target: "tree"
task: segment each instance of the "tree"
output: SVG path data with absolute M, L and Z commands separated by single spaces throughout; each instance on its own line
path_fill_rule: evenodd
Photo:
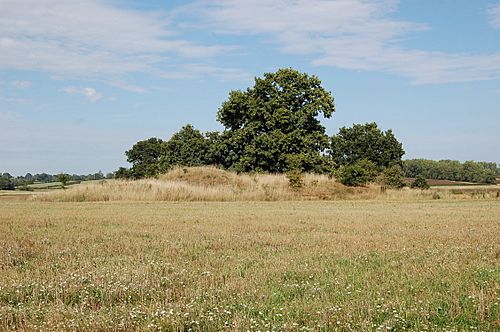
M 331 137 L 331 142 L 329 154 L 335 163 L 342 165 L 353 164 L 362 159 L 366 159 L 372 162 L 381 169 L 396 164 L 401 164 L 401 158 L 405 153 L 400 142 L 395 137 L 390 129 L 384 132 L 379 129 L 375 122 L 363 124 L 354 124 L 352 128 L 343 127 L 339 130 L 338 134 Z
M 208 164 L 207 155 L 209 147 L 209 140 L 198 130 L 189 124 L 181 128 L 181 130 L 173 135 L 170 140 L 164 143 L 163 153 L 159 161 L 159 170 L 164 171 L 171 167 L 176 165 L 181 166 L 199 166 Z
M 132 167 L 130 170 L 130 177 L 136 178 L 151 177 L 156 176 L 159 171 L 159 161 L 161 156 L 163 155 L 164 149 L 163 140 L 154 137 L 136 143 L 131 149 L 125 152 L 128 162 L 132 163 Z
M 496 172 L 497 164 L 493 162 L 481 162 L 467 161 L 462 164 L 458 161 L 454 160 L 442 160 L 436 161 L 424 159 L 413 159 L 411 160 L 405 160 L 403 163 L 405 175 L 408 177 L 415 177 L 419 175 L 431 179 L 446 180 L 461 181 L 481 183 L 495 183 Z
M 2 177 L 4 176 L 0 177 L 0 190 L 15 190 L 15 184 L 10 178 Z
M 221 134 L 212 134 L 209 138 L 214 144 L 210 151 L 214 162 L 224 167 L 246 172 L 251 171 L 284 172 L 294 167 L 304 171 L 314 171 L 317 166 L 325 163 L 321 153 L 328 147 L 328 138 L 325 133 L 325 129 L 317 118 L 321 114 L 326 118 L 330 118 L 334 111 L 334 100 L 330 93 L 323 88 L 319 78 L 290 69 L 281 69 L 274 73 L 266 73 L 263 78 L 255 78 L 255 85 L 245 91 L 231 91 L 228 100 L 223 103 L 217 114 L 217 120 L 224 125 L 225 129 Z M 292 162 L 298 164 L 291 167 Z
M 119 179 L 127 179 L 131 178 L 130 170 L 124 167 L 120 167 L 114 174 L 114 178 Z
M 61 182 L 62 187 L 64 190 L 67 183 L 71 178 L 71 176 L 69 174 L 61 173 L 57 175 L 57 179 L 60 183 Z

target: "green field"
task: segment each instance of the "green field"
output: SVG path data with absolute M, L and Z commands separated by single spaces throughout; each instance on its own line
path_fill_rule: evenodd
M 142 330 L 186 331 L 344 331 L 402 330 L 491 331 L 499 328 L 500 310 L 500 201 L 495 199 L 469 200 L 381 201 L 273 202 L 93 202 L 75 203 L 36 202 L 4 199 L 0 201 L 0 330 L 89 330 L 93 331 Z

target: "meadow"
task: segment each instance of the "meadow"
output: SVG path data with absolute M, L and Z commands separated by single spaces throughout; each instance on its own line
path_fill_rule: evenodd
M 51 331 L 309 331 L 491 331 L 499 329 L 500 311 L 500 200 L 490 196 L 434 199 L 428 197 L 390 194 L 387 199 L 328 200 L 226 201 L 165 202 L 133 200 L 66 202 L 54 191 L 52 199 L 19 200 L 14 198 L 0 200 L 0 330 Z

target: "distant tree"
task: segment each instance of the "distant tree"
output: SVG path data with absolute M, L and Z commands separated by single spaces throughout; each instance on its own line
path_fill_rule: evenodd
M 410 187 L 412 188 L 425 189 L 429 189 L 430 187 L 426 180 L 422 175 L 418 175 L 411 184 Z
M 159 173 L 159 161 L 164 152 L 164 145 L 162 140 L 157 138 L 149 138 L 149 139 L 137 142 L 131 149 L 125 152 L 128 162 L 132 163 L 132 167 L 130 170 L 130 176 L 134 178 L 153 177 Z
M 10 179 L 14 177 L 10 176 L 12 175 L 6 172 L 5 172 L 2 174 L 2 178 L 6 179 Z
M 405 154 L 402 145 L 395 137 L 391 130 L 384 132 L 379 129 L 376 123 L 368 123 L 364 124 L 354 124 L 352 128 L 342 127 L 337 134 L 331 137 L 331 141 L 329 154 L 335 163 L 339 165 L 345 165 L 352 164 L 364 159 L 368 160 L 372 162 L 381 169 L 396 164 L 401 164 L 401 157 Z
M 36 174 L 33 176 L 33 180 L 36 182 L 51 182 L 54 178 L 54 176 L 46 173 L 42 173 L 40 174 Z
M 403 164 L 405 176 L 410 177 L 414 177 L 421 175 L 425 178 L 431 179 L 461 181 L 481 183 L 495 183 L 497 163 L 467 161 L 462 164 L 458 161 L 454 160 L 442 160 L 436 161 L 424 159 L 413 159 L 411 160 L 405 160 Z
M 0 190 L 15 190 L 15 184 L 10 178 L 2 177 L 4 176 L 0 177 Z
M 96 180 L 100 180 L 104 179 L 104 174 L 100 171 L 94 174 L 93 175 L 93 179 Z
M 111 172 L 110 172 L 106 174 L 105 178 L 108 179 L 113 179 L 114 178 L 114 174 Z
M 24 177 L 25 183 L 28 184 L 32 184 L 33 182 L 33 175 L 31 173 L 27 173 Z
M 69 174 L 61 173 L 57 175 L 57 180 L 62 183 L 62 188 L 65 189 L 65 187 L 68 181 L 70 181 L 71 177 Z
M 170 140 L 163 143 L 163 147 L 162 154 L 159 159 L 159 170 L 164 171 L 171 167 L 176 165 L 181 166 L 199 166 L 209 164 L 207 157 L 210 141 L 198 130 L 189 124 L 181 128 L 181 130 L 173 135 Z
M 325 129 L 317 118 L 321 114 L 326 118 L 330 118 L 335 110 L 333 98 L 330 93 L 321 86 L 321 81 L 315 76 L 311 76 L 291 69 L 281 69 L 274 73 L 266 73 L 263 78 L 255 78 L 255 85 L 245 91 L 231 91 L 228 100 L 223 103 L 217 114 L 217 120 L 224 125 L 225 129 L 222 133 L 208 135 L 213 145 L 210 149 L 211 162 L 242 172 L 254 171 L 283 172 L 290 170 L 292 161 L 299 164 L 301 171 L 314 171 L 317 166 L 325 164 L 321 153 L 328 147 L 328 138 L 325 133 Z

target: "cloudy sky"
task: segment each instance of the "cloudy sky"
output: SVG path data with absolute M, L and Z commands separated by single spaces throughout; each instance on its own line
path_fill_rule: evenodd
M 318 76 L 335 98 L 337 111 L 332 118 L 323 122 L 330 136 L 343 126 L 374 121 L 383 129 L 391 128 L 406 150 L 405 158 L 415 158 L 500 161 L 500 1 L 474 0 L 252 0 L 175 1 L 65 0 L 0 0 L 0 171 L 22 176 L 25 172 L 72 173 L 108 172 L 127 165 L 124 152 L 139 140 L 155 136 L 167 139 L 183 125 L 189 123 L 204 131 L 222 129 L 215 119 L 217 110 L 232 89 L 244 89 L 253 84 L 253 77 L 284 67 L 291 67 Z

